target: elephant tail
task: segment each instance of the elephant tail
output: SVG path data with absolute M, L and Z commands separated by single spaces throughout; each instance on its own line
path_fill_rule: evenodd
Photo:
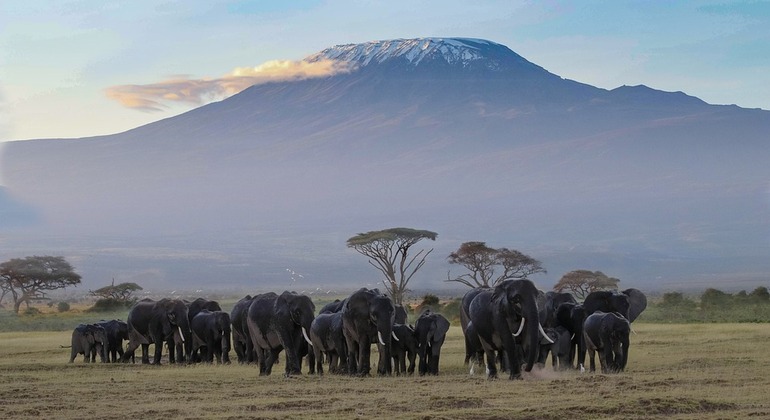
M 66 346 L 60 345 L 60 348 L 71 348 L 72 346 L 73 345 Z

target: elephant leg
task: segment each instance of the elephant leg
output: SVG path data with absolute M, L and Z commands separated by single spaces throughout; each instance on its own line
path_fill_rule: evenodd
M 371 368 L 370 365 L 371 341 L 368 337 L 364 337 L 364 339 L 359 342 L 358 351 L 358 370 L 357 372 L 359 376 L 369 376 Z
M 440 350 L 436 350 L 434 354 L 431 358 L 429 363 L 430 373 L 434 375 L 438 375 L 439 371 Z
M 595 351 L 592 347 L 587 350 L 588 352 L 589 361 L 590 367 L 590 372 L 595 372 Z
M 487 378 L 492 379 L 497 378 L 497 368 L 496 364 L 497 352 L 493 350 L 485 350 L 486 358 L 486 362 Z

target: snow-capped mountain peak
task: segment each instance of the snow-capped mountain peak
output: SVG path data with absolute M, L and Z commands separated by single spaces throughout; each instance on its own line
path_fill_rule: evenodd
M 416 38 L 412 39 L 381 40 L 363 43 L 338 45 L 331 47 L 305 58 L 306 61 L 313 62 L 323 59 L 327 59 L 350 62 L 358 66 L 367 66 L 371 64 L 378 64 L 395 59 L 415 66 L 427 60 L 439 60 L 451 65 L 458 65 L 465 67 L 474 62 L 485 61 L 485 67 L 495 70 L 500 67 L 500 54 L 513 56 L 519 62 L 528 62 L 503 45 L 482 39 L 464 38 Z

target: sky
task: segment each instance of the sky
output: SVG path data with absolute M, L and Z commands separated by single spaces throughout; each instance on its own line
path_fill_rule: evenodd
M 0 2 L 0 141 L 42 138 L 72 138 L 117 133 L 187 111 L 205 103 L 224 98 L 253 83 L 277 77 L 310 77 L 330 70 L 304 67 L 298 60 L 332 45 L 400 38 L 433 37 L 467 37 L 487 39 L 507 46 L 528 60 L 560 76 L 607 89 L 642 84 L 665 91 L 682 91 L 714 104 L 736 104 L 742 107 L 770 109 L 770 1 L 485 1 L 421 1 L 417 0 L 349 1 L 206 1 L 4 0 Z

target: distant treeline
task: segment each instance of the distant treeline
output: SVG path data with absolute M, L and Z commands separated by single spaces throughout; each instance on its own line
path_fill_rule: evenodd
M 706 289 L 697 299 L 689 297 L 680 292 L 670 292 L 663 294 L 662 298 L 648 306 L 647 310 L 640 316 L 640 321 L 651 322 L 673 323 L 692 322 L 770 322 L 770 293 L 766 287 L 759 287 L 750 292 L 742 291 L 732 294 L 713 288 Z

